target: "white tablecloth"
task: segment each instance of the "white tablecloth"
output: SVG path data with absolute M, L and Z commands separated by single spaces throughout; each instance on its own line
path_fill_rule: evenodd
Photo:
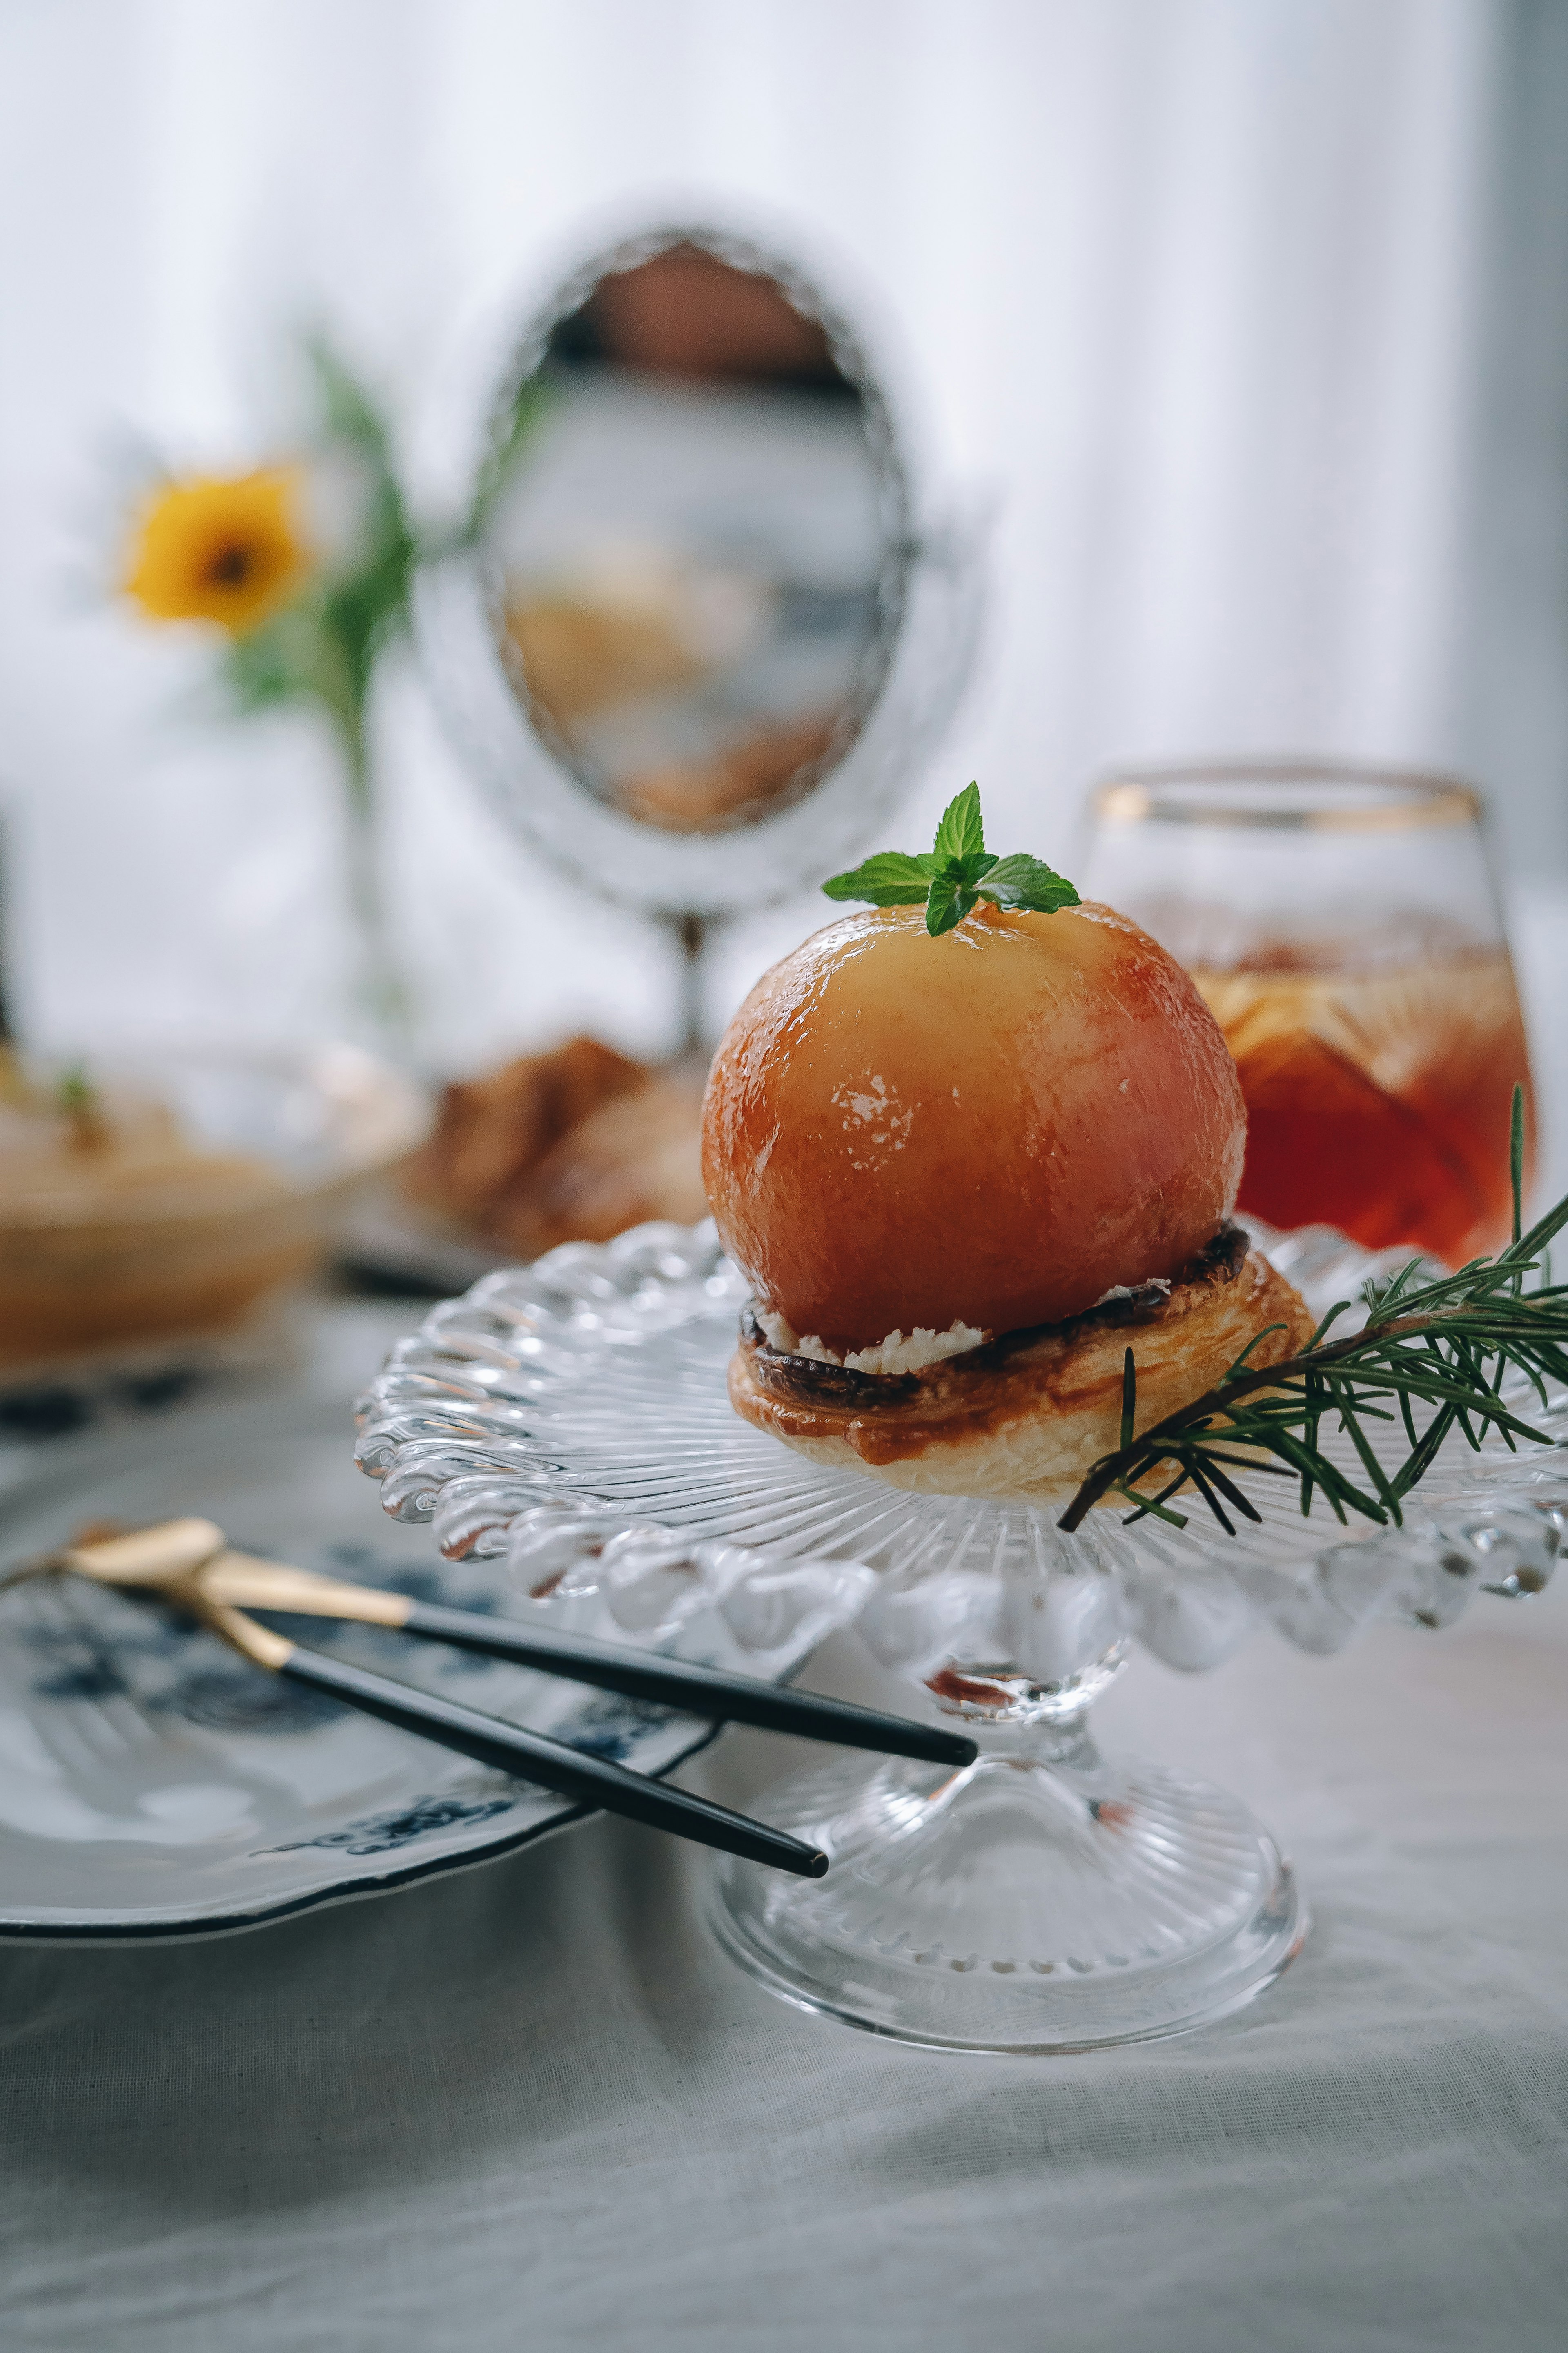
M 1306 1954 L 1247 2014 L 1187 2040 L 1098 2056 L 1032 2063 L 924 2055 L 816 2021 L 764 1996 L 718 1955 L 695 1917 L 691 1851 L 605 1820 L 491 1867 L 220 1943 L 150 1950 L 0 1952 L 5 2353 L 544 2353 L 574 2346 L 640 2353 L 921 2353 L 952 2346 L 1131 2353 L 1556 2353 L 1568 2339 L 1568 1572 L 1540 1604 L 1487 1600 L 1447 1635 L 1385 1628 L 1327 1662 L 1261 1638 L 1216 1673 L 1189 1681 L 1140 1659 L 1099 1712 L 1100 1739 L 1208 1775 L 1246 1797 L 1292 1852 L 1316 1915 Z M 1568 1186 L 1568 1027 L 1561 1019 L 1568 899 L 1546 890 L 1521 902 L 1516 931 L 1546 1110 L 1542 1188 Z M 796 1760 L 795 1744 L 734 1734 L 691 1772 L 732 1804 Z M 843 1695 L 908 1704 L 843 1638 L 821 1653 L 807 1680 Z M 375 1315 L 339 1322 L 344 1406 L 377 1352 Z
M 1531 1605 L 1486 1600 L 1446 1636 L 1384 1628 L 1338 1660 L 1309 1660 L 1268 1637 L 1202 1680 L 1137 1662 L 1100 1711 L 1101 1739 L 1206 1773 L 1245 1794 L 1291 1850 L 1317 1915 L 1306 1955 L 1248 2014 L 1188 2040 L 1091 2057 L 1026 2062 L 920 2054 L 795 2012 L 758 1991 L 712 1948 L 693 1911 L 694 1855 L 650 1833 L 605 1820 L 471 1873 L 220 1942 L 128 1952 L 58 1948 L 0 1952 L 5 2353 L 546 2352 L 558 2347 L 868 2353 L 988 2345 L 1092 2353 L 1548 2353 L 1568 2338 L 1568 1592 Z M 735 1735 L 692 1771 L 734 1803 L 795 1760 L 795 1744 Z M 842 1638 L 809 1678 L 839 1693 L 903 1702 Z

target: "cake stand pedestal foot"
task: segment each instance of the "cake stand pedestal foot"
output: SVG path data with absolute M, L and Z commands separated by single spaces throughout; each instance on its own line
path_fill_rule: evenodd
M 710 1917 L 723 1948 L 769 1990 L 791 2002 L 868 2031 L 928 2047 L 1009 2053 L 1067 2052 L 1173 2035 L 1229 2015 L 1270 1985 L 1302 1947 L 1308 1919 L 1289 1866 L 1266 1831 L 1226 1793 L 1157 1767 L 1105 1762 L 1079 1717 L 1073 1722 L 974 1725 L 982 1756 L 963 1771 L 899 1760 L 837 1759 L 774 1788 L 752 1810 L 830 1854 L 826 1878 L 806 1883 L 724 1856 L 710 1872 Z

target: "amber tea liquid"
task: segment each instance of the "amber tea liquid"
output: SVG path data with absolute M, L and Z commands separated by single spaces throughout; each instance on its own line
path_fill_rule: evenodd
M 1248 1141 L 1239 1207 L 1280 1228 L 1327 1221 L 1372 1249 L 1410 1243 L 1454 1265 L 1505 1244 L 1510 1233 L 1510 1130 L 1513 1085 L 1529 1082 L 1524 1031 L 1511 967 L 1505 949 L 1476 949 L 1365 971 L 1316 967 L 1309 949 L 1261 950 L 1242 969 L 1193 972 L 1237 1061 L 1248 1113 Z

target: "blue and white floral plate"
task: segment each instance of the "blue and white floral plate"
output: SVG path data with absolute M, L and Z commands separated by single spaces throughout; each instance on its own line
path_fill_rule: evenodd
M 571 1825 L 587 1810 L 270 1678 L 158 1607 L 53 1577 L 0 1591 L 0 1937 L 132 1942 L 232 1931 L 478 1862 Z M 443 1562 L 427 1531 L 390 1525 L 353 1465 L 351 1399 L 391 1337 L 362 1309 L 340 1314 L 336 1371 L 184 1409 L 168 1419 L 37 1450 L 0 1487 L 0 1570 L 52 1547 L 86 1522 L 144 1523 L 187 1513 L 213 1517 L 242 1548 L 469 1608 L 520 1615 L 531 1606 L 501 1561 Z M 403 1636 L 315 1621 L 289 1627 L 304 1640 L 656 1775 L 667 1771 L 713 1736 L 708 1724 Z M 721 1633 L 692 1629 L 695 1652 L 729 1663 Z M 798 1663 L 805 1643 L 766 1661 L 780 1674 Z M 359 1335 L 345 1355 L 343 1324 Z

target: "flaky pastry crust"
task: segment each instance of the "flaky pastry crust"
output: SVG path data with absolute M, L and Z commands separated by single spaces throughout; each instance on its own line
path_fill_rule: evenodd
M 1119 1445 L 1125 1350 L 1131 1345 L 1137 1372 L 1137 1429 L 1144 1430 L 1205 1392 L 1265 1326 L 1279 1325 L 1251 1354 L 1249 1365 L 1273 1365 L 1307 1344 L 1314 1321 L 1300 1296 L 1235 1226 L 1227 1226 L 1167 1287 L 1152 1283 L 1063 1323 L 1010 1334 L 920 1374 L 889 1377 L 859 1374 L 773 1349 L 749 1308 L 729 1370 L 730 1400 L 743 1418 L 816 1461 L 865 1471 L 906 1490 L 999 1499 L 1069 1501 L 1093 1464 Z

